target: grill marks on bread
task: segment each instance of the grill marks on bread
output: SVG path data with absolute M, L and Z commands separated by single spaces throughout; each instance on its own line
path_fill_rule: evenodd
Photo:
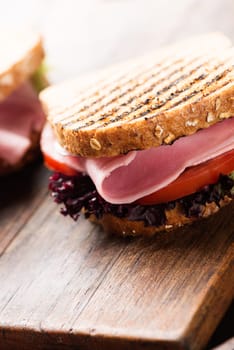
M 171 65 L 172 61 L 168 61 L 163 64 L 157 64 L 152 74 L 152 70 L 147 71 L 146 74 L 139 74 L 130 80 L 126 80 L 126 82 L 118 82 L 118 86 L 110 91 L 102 91 L 102 96 L 92 104 L 88 106 L 86 104 L 86 109 L 74 111 L 73 116 L 60 120 L 63 125 L 68 125 L 77 122 L 76 126 L 73 124 L 72 126 L 77 129 L 94 124 L 95 120 L 98 121 L 106 119 L 108 122 L 108 117 L 113 116 L 113 114 L 121 110 L 122 107 L 125 108 L 130 104 L 134 104 L 138 98 L 139 99 L 150 92 L 153 93 L 152 89 L 154 88 L 156 84 L 167 82 L 166 78 L 163 76 L 162 72 L 167 72 L 169 77 L 173 77 L 177 71 L 175 67 Z M 173 62 L 175 66 L 176 63 L 180 64 L 181 59 L 176 60 L 178 61 Z M 145 99 L 140 103 L 150 102 Z M 102 115 L 98 114 L 99 111 Z
M 234 117 L 234 102 L 233 98 L 234 90 L 234 48 L 228 48 L 229 44 L 226 39 L 222 41 L 213 35 L 211 41 L 209 35 L 194 45 L 193 41 L 186 47 L 177 47 L 161 50 L 155 54 L 114 67 L 100 74 L 94 83 L 82 90 L 76 88 L 77 83 L 62 85 L 48 89 L 42 93 L 41 99 L 48 113 L 48 119 L 55 131 L 61 145 L 74 154 L 93 157 L 110 156 L 122 154 L 132 150 L 144 149 L 170 143 L 180 137 L 193 133 L 202 128 L 208 127 L 224 117 Z M 62 100 L 57 102 L 59 94 L 62 99 L 69 86 L 72 98 L 66 100 L 66 105 Z M 98 148 L 92 146 L 98 144 Z
M 97 82 L 98 90 L 96 86 L 92 87 L 91 91 L 85 94 L 85 96 L 81 95 L 79 99 L 69 108 L 65 110 L 60 110 L 55 117 L 55 122 L 63 122 L 69 124 L 69 120 L 75 117 L 79 113 L 86 112 L 79 115 L 79 119 L 83 119 L 87 117 L 91 110 L 97 112 L 102 106 L 104 107 L 105 105 L 115 101 L 119 98 L 125 96 L 126 93 L 133 91 L 134 88 L 136 88 L 152 77 L 152 69 L 155 68 L 154 75 L 155 75 L 163 69 L 170 67 L 170 64 L 152 62 L 146 66 L 137 65 L 135 70 L 128 72 L 129 71 L 123 72 L 125 67 L 123 67 L 120 72 L 119 70 L 115 76 L 110 77 L 112 78 L 101 82 Z
M 204 96 L 208 96 L 208 94 L 229 83 L 231 78 L 233 78 L 233 68 L 232 61 L 225 61 L 220 63 L 216 59 L 205 62 L 201 57 L 197 60 L 193 60 L 186 66 L 181 66 L 184 62 L 179 61 L 176 66 L 171 65 L 165 70 L 161 71 L 157 69 L 156 73 L 151 73 L 147 80 L 145 79 L 143 84 L 140 82 L 131 86 L 131 81 L 117 90 L 113 93 L 104 97 L 95 103 L 95 106 L 86 104 L 86 108 L 82 110 L 78 110 L 73 116 L 60 120 L 62 126 L 67 126 L 73 130 L 86 129 L 93 129 L 113 126 L 113 123 L 130 121 L 145 117 L 150 118 L 156 116 L 160 111 L 174 107 L 195 97 L 200 98 L 200 92 Z

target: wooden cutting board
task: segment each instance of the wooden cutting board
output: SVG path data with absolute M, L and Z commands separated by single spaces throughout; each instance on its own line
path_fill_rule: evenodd
M 171 233 L 161 234 L 150 240 L 136 239 L 123 239 L 107 236 L 98 228 L 81 218 L 77 223 L 60 215 L 58 208 L 47 194 L 47 184 L 48 172 L 39 164 L 19 175 L 13 176 L 0 183 L 0 255 L 0 349 L 26 349 L 74 349 L 85 350 L 98 349 L 102 350 L 149 349 L 200 349 L 204 347 L 228 306 L 234 294 L 233 265 L 234 248 L 233 241 L 234 235 L 233 204 L 210 219 Z

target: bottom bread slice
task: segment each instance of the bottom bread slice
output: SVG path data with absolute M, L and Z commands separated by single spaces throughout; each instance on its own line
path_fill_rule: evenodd
M 88 218 L 94 223 L 102 226 L 105 232 L 125 236 L 151 236 L 157 233 L 164 231 L 170 231 L 187 224 L 190 224 L 203 218 L 206 218 L 216 213 L 223 207 L 232 202 L 232 198 L 225 196 L 224 199 L 221 199 L 218 204 L 214 202 L 208 203 L 205 204 L 200 216 L 198 217 L 187 217 L 183 212 L 180 207 L 179 202 L 174 209 L 164 211 L 166 216 L 166 224 L 159 226 L 146 226 L 143 221 L 131 221 L 126 218 L 120 218 L 111 214 L 104 214 L 101 219 L 97 219 L 95 215 L 92 215 Z

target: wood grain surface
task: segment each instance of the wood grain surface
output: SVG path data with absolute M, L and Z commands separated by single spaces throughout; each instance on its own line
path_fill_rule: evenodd
M 108 237 L 98 228 L 81 218 L 77 223 L 60 215 L 59 210 L 47 193 L 47 181 L 49 173 L 39 161 L 22 172 L 0 180 L 0 350 L 63 349 L 99 350 L 152 349 L 203 349 L 223 316 L 234 295 L 233 265 L 234 247 L 234 223 L 233 216 L 234 204 L 228 207 L 212 218 L 172 233 L 162 234 L 150 240 Z M 197 33 L 220 30 L 227 34 L 234 42 L 234 26 L 233 22 L 234 6 L 233 0 L 212 0 L 144 1 L 120 0 L 79 2 L 74 0 L 63 1 L 15 0 L 14 5 L 6 3 L 0 14 L 1 24 L 9 24 L 9 19 L 16 24 L 31 23 L 43 33 L 48 53 L 51 81 L 57 81 L 97 69 L 126 58 L 132 57 L 178 39 Z
M 0 292 L 0 349 L 12 349 L 17 346 L 23 349 L 41 349 L 60 348 L 61 344 L 66 348 L 74 348 L 79 345 L 81 349 L 144 349 L 169 348 L 199 349 L 206 343 L 227 307 L 233 294 L 233 278 L 231 261 L 233 256 L 233 204 L 211 219 L 169 234 L 162 234 L 150 240 L 129 240 L 106 236 L 103 232 L 82 219 L 77 223 L 61 216 L 57 207 L 45 193 L 45 183 L 48 175 L 38 163 L 36 168 L 28 169 L 23 179 L 11 177 L 8 181 L 9 187 L 17 181 L 22 193 L 17 194 L 17 209 L 12 215 L 12 210 L 3 211 L 3 220 L 10 224 L 15 215 L 16 221 L 9 231 L 19 231 L 14 240 L 9 236 L 11 241 L 0 260 L 1 287 Z M 37 188 L 25 209 L 25 187 Z M 18 214 L 29 211 L 28 216 Z M 8 224 L 4 224 L 2 233 Z M 41 190 L 37 189 L 41 182 Z

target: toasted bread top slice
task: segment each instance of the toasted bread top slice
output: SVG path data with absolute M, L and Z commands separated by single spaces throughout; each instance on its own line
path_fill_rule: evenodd
M 139 150 L 171 143 L 179 137 L 194 133 L 201 128 L 205 128 L 223 119 L 234 116 L 234 49 L 230 47 L 230 41 L 221 34 L 214 33 L 200 37 L 165 48 L 144 57 L 114 66 L 84 79 L 77 79 L 50 87 L 43 91 L 40 96 L 49 120 L 61 145 L 71 153 L 87 157 L 94 157 L 113 156 L 126 153 L 132 150 Z
M 0 61 L 0 101 L 4 99 L 15 90 L 21 83 L 25 81 L 33 74 L 40 64 L 44 56 L 44 52 L 40 35 L 34 32 L 24 30 L 14 31 L 2 30 L 0 33 L 0 47 L 2 47 Z

